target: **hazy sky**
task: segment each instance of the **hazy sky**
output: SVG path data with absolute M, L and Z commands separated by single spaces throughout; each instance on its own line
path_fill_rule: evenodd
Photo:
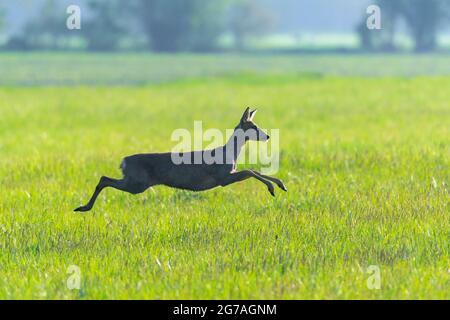
M 278 16 L 277 29 L 281 31 L 296 32 L 318 32 L 331 33 L 329 32 L 344 33 L 353 32 L 356 26 L 363 16 L 366 8 L 369 4 L 369 0 L 259 0 L 272 8 L 274 13 Z
M 46 0 L 0 0 L 0 6 L 6 9 L 6 32 L 11 33 L 17 31 L 29 18 L 31 16 L 35 16 L 39 15 L 39 9 L 41 5 Z M 63 8 L 71 4 L 83 4 L 84 0 L 56 0 L 56 2 L 60 3 Z M 66 13 L 63 10 L 62 14 Z

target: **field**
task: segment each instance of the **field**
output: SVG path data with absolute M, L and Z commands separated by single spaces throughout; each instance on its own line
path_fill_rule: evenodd
M 408 68 L 415 58 L 399 56 L 384 57 L 305 57 L 306 63 L 296 64 L 302 57 L 261 57 L 273 70 L 257 63 L 229 70 L 222 65 L 220 59 L 253 59 L 232 57 L 140 57 L 145 68 L 137 68 L 136 56 L 68 57 L 63 54 L 0 55 L 0 65 L 8 70 L 0 78 L 0 298 L 77 299 L 263 299 L 387 299 L 450 298 L 450 221 L 449 217 L 450 173 L 450 109 L 448 97 L 450 80 L 450 57 L 420 56 L 413 71 Z M 233 129 L 247 105 L 260 108 L 255 120 L 262 128 L 280 129 L 280 170 L 276 175 L 284 181 L 289 191 L 277 190 L 273 199 L 261 183 L 252 180 L 202 193 L 194 193 L 158 187 L 136 196 L 108 189 L 101 194 L 92 212 L 75 214 L 73 209 L 87 201 L 101 175 L 120 177 L 119 163 L 122 157 L 133 153 L 170 150 L 174 145 L 170 135 L 177 127 L 193 130 L 193 120 L 202 120 L 206 128 Z M 380 269 L 381 289 L 368 289 L 369 265 Z M 68 290 L 67 281 L 73 275 L 70 266 L 80 268 L 81 290 Z M 203 58 L 211 69 L 200 71 L 182 59 L 201 62 Z M 124 65 L 136 65 L 136 72 L 128 74 Z M 322 63 L 324 58 L 334 69 L 327 73 Z
M 450 55 L 441 54 L 417 55 L 396 54 L 386 55 L 272 55 L 265 54 L 253 55 L 222 54 L 207 55 L 178 54 L 174 56 L 168 55 L 152 55 L 141 53 L 105 54 L 68 53 L 64 54 L 44 53 L 30 53 L 25 55 L 13 53 L 1 53 L 0 58 L 0 85 L 8 86 L 53 85 L 61 86 L 68 85 L 108 85 L 118 86 L 141 85 L 195 78 L 207 78 L 240 74 L 256 74 L 263 78 L 268 75 L 303 75 L 318 76 L 323 75 L 377 77 L 393 76 L 398 77 L 408 77 L 428 75 L 433 76 L 450 76 Z

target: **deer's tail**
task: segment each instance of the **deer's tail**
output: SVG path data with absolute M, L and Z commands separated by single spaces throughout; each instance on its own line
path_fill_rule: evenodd
M 126 163 L 125 158 L 123 159 L 122 160 L 119 167 L 124 174 L 124 171 L 126 167 Z

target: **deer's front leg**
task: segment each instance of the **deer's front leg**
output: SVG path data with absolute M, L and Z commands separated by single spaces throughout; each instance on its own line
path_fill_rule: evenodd
M 260 181 L 266 185 L 269 191 L 272 196 L 275 196 L 274 192 L 274 188 L 271 182 L 259 176 L 252 171 L 250 170 L 242 170 L 244 171 L 240 171 L 231 173 L 225 177 L 223 182 L 221 184 L 222 186 L 226 186 L 233 183 L 245 180 L 249 178 L 254 178 Z
M 255 174 L 267 180 L 274 182 L 282 190 L 287 192 L 287 189 L 281 180 L 276 178 L 265 175 L 262 174 L 254 170 L 252 170 Z

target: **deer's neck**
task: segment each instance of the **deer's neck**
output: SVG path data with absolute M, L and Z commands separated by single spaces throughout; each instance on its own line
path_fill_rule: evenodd
M 236 129 L 233 134 L 229 139 L 225 145 L 224 148 L 225 153 L 227 162 L 228 163 L 232 162 L 235 163 L 242 149 L 242 148 L 245 144 L 245 139 L 241 137 L 238 135 Z

